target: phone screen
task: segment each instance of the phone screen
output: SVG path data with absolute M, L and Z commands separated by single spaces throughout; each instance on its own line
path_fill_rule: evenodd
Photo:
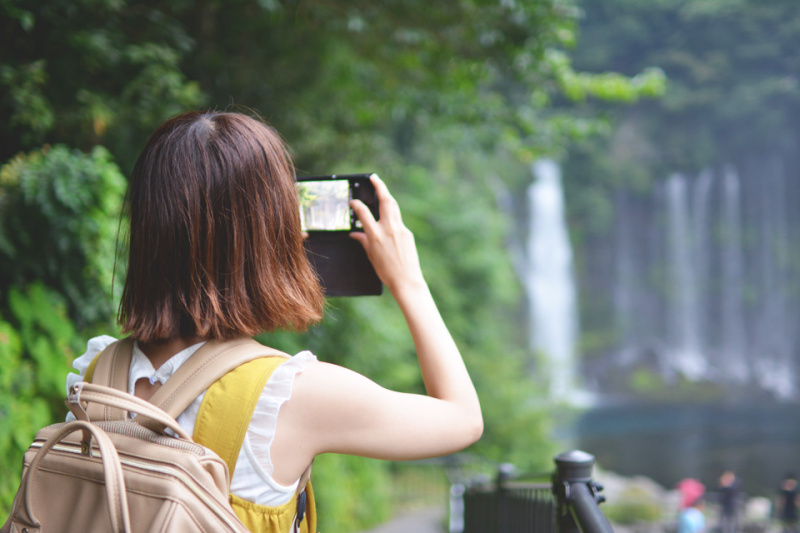
M 351 199 L 357 199 L 363 202 L 377 220 L 380 214 L 377 195 L 371 180 L 372 174 L 342 174 L 338 175 L 306 176 L 296 177 L 301 226 L 307 237 L 303 240 L 307 256 L 321 282 L 327 296 L 347 296 L 378 295 L 382 293 L 382 284 L 361 244 L 350 237 L 350 232 L 363 230 L 363 226 L 349 205 Z
M 329 179 L 316 181 L 301 181 L 297 182 L 300 206 L 301 227 L 303 231 L 351 231 L 350 189 L 349 180 L 345 179 Z

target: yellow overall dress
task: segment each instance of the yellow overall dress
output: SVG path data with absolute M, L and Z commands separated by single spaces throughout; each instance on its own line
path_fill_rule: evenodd
M 241 365 L 213 384 L 205 393 L 197 416 L 193 437 L 195 441 L 213 450 L 227 463 L 231 478 L 253 412 L 259 397 L 273 371 L 287 359 L 281 357 L 264 357 Z M 232 495 L 230 499 L 233 508 L 240 519 L 252 532 L 277 533 L 294 532 L 293 525 L 297 510 L 298 492 L 288 503 L 277 507 L 269 507 L 255 504 Z M 302 533 L 316 533 L 316 512 L 313 492 L 310 481 L 305 486 L 306 500 L 304 516 L 298 531 Z

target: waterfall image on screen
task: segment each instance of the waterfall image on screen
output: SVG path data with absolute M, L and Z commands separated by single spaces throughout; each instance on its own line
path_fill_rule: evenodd
M 350 231 L 349 184 L 348 180 L 325 180 L 323 181 L 306 181 L 297 183 L 300 205 L 301 224 L 303 231 Z

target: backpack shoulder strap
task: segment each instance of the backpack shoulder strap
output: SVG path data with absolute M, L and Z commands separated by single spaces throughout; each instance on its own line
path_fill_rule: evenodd
M 209 387 L 204 396 L 196 420 L 193 436 L 193 440 L 211 449 L 224 460 L 228 466 L 229 482 L 232 477 L 244 438 L 258 400 L 269 378 L 278 366 L 287 360 L 282 357 L 262 357 L 240 365 L 226 374 Z
M 207 342 L 192 355 L 148 401 L 162 409 L 175 418 L 212 384 L 230 371 L 247 362 L 269 356 L 277 356 L 281 358 L 290 358 L 288 354 L 263 345 L 248 337 L 226 341 L 212 340 Z M 128 378 L 132 356 L 133 342 L 132 338 L 125 338 L 111 344 L 94 359 L 87 370 L 84 380 L 97 384 L 108 386 L 127 392 L 128 388 Z M 113 420 L 126 418 L 127 413 L 120 409 L 90 405 L 92 420 Z
M 126 392 L 128 391 L 128 378 L 132 354 L 133 341 L 129 337 L 112 343 L 96 356 L 90 364 L 84 377 L 84 381 L 91 382 L 95 384 L 107 386 Z M 90 402 L 87 410 L 90 420 L 119 420 L 127 417 L 127 412 L 121 409 Z
M 152 396 L 149 401 L 162 409 L 175 418 L 202 393 L 223 376 L 240 366 L 251 361 L 268 356 L 277 356 L 278 361 L 282 362 L 290 357 L 288 354 L 263 345 L 251 338 L 241 338 L 227 341 L 209 340 L 191 356 Z
M 127 391 L 128 385 L 128 376 L 132 356 L 133 340 L 125 337 L 110 344 L 96 356 L 90 364 L 84 377 L 84 381 L 111 387 L 120 390 Z

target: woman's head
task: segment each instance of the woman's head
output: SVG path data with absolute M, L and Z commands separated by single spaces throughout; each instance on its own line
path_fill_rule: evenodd
M 304 253 L 292 162 L 278 133 L 260 121 L 238 113 L 192 112 L 168 120 L 154 132 L 136 162 L 129 186 L 127 202 L 131 224 L 129 265 L 118 318 L 124 330 L 142 341 L 151 342 L 179 337 L 228 338 L 284 328 L 304 329 L 322 317 L 322 289 Z

